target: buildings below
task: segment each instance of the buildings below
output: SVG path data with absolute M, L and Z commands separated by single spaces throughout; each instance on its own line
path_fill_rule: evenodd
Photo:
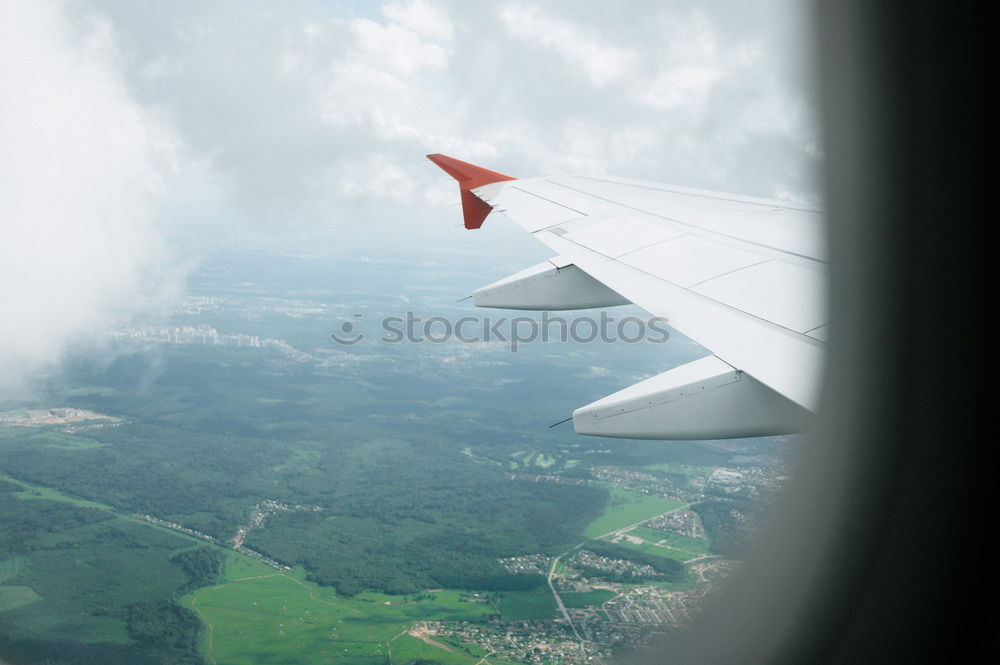
M 137 326 L 111 332 L 111 337 L 118 341 L 137 341 L 178 345 L 203 345 L 260 348 L 283 348 L 289 346 L 284 341 L 239 333 L 223 333 L 205 323 L 196 325 L 162 326 Z

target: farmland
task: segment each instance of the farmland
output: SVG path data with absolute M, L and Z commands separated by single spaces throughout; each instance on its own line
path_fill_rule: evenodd
M 601 515 L 587 526 L 583 533 L 585 537 L 594 538 L 646 520 L 655 516 L 677 508 L 684 504 L 659 497 L 639 494 L 612 486 L 609 493 L 610 497 Z
M 439 590 L 404 596 L 366 592 L 349 599 L 306 580 L 301 568 L 284 574 L 233 553 L 227 558 L 225 579 L 216 585 L 193 592 L 182 599 L 182 604 L 198 613 L 207 627 L 202 639 L 202 650 L 208 662 L 270 663 L 293 657 L 304 663 L 363 663 L 408 662 L 420 658 L 458 664 L 478 662 L 467 646 L 410 635 L 416 621 L 460 621 L 483 622 L 498 612 L 493 602 L 485 593 Z M 498 603 L 523 617 L 535 606 L 535 618 L 551 618 L 555 612 L 552 598 L 546 591 L 533 602 L 515 591 L 509 600 L 505 592 Z

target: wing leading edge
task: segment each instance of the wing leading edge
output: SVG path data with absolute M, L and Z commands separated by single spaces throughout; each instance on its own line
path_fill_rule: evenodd
M 579 434 L 648 439 L 719 439 L 796 432 L 806 426 L 815 410 L 827 328 L 825 297 L 826 264 L 822 242 L 822 214 L 816 210 L 775 201 L 625 179 L 572 176 L 516 179 L 441 155 L 427 156 L 459 182 L 467 228 L 479 228 L 491 210 L 498 211 L 558 253 L 552 259 L 476 291 L 476 305 L 517 309 L 574 309 L 634 303 L 712 351 L 713 355 L 665 372 L 574 411 L 574 428 Z

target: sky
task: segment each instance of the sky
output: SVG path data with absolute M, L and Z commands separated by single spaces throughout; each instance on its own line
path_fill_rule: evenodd
M 460 217 L 454 183 L 423 158 L 437 151 L 511 175 L 605 174 L 797 201 L 819 201 L 816 178 L 822 159 L 814 106 L 811 46 L 804 3 L 789 0 L 674 2 L 555 0 L 544 2 L 248 0 L 145 2 L 122 0 L 0 0 L 0 399 L 23 391 L 66 358 L 138 315 L 167 310 L 183 289 L 192 262 L 164 240 L 174 228 L 207 235 L 224 228 L 287 240 L 325 232 L 348 245 L 363 235 L 368 247 L 431 236 L 442 251 L 461 251 L 469 237 L 453 230 Z

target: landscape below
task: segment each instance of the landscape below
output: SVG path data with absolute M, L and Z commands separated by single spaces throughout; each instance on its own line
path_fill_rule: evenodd
M 318 261 L 269 253 L 239 253 L 193 276 L 191 297 L 168 324 L 132 328 L 114 337 L 114 356 L 73 358 L 29 400 L 0 405 L 0 656 L 12 662 L 168 664 L 205 663 L 604 663 L 683 623 L 732 565 L 757 516 L 780 486 L 787 438 L 703 444 L 582 440 L 566 428 L 547 429 L 556 416 L 655 369 L 650 349 L 571 344 L 541 345 L 512 354 L 504 348 L 466 349 L 456 344 L 336 347 L 328 337 L 345 305 L 391 311 L 387 285 L 355 283 L 347 261 Z M 439 313 L 441 284 L 403 277 L 410 305 Z M 306 289 L 304 284 L 338 284 L 337 290 Z M 294 285 L 267 276 L 299 275 Z M 693 353 L 680 339 L 674 353 Z

